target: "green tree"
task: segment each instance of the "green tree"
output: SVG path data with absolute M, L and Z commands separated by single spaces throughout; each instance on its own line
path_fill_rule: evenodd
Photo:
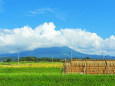
M 86 58 L 82 58 L 84 59 L 87 60 L 85 59 L 90 59 L 90 57 L 84 57 Z
M 13 61 L 12 58 L 7 58 L 7 62 L 12 62 Z
M 74 59 L 79 59 L 75 57 L 76 58 L 71 58 Z

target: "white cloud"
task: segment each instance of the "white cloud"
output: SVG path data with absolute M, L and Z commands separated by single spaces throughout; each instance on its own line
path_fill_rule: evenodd
M 31 11 L 29 12 L 35 15 L 36 14 L 44 14 L 48 12 L 54 13 L 53 12 L 55 11 L 53 9 L 49 8 L 40 8 L 42 9 L 38 9 L 34 11 Z
M 66 20 L 66 16 L 63 12 L 59 11 L 58 11 L 55 9 L 50 8 L 46 7 L 48 8 L 42 8 L 31 11 L 29 11 L 30 15 L 28 16 L 34 16 L 39 15 L 48 14 L 44 16 L 47 16 L 55 19 L 56 18 L 57 18 L 64 21 Z
M 51 22 L 49 23 L 45 23 L 41 25 L 40 25 L 34 29 L 28 26 L 24 26 L 23 28 L 8 29 L 0 29 L 0 53 L 15 52 L 16 52 L 17 48 L 19 48 L 22 50 L 20 51 L 31 50 L 38 48 L 45 47 L 62 46 L 67 46 L 77 51 L 90 54 L 102 54 L 102 52 L 103 52 L 110 55 L 115 55 L 115 36 L 111 36 L 110 38 L 106 38 L 105 40 L 99 36 L 95 33 L 93 33 L 80 29 L 72 29 L 64 28 L 66 29 L 55 30 L 55 25 Z
M 88 53 L 96 53 L 94 52 L 98 49 L 101 49 L 102 47 L 102 45 L 103 39 L 101 38 L 95 33 L 86 32 L 85 30 L 77 29 L 62 29 L 62 31 L 64 34 L 63 35 L 64 37 L 67 41 L 67 46 L 71 47 L 72 48 L 81 52 Z M 86 52 L 90 50 L 91 50 L 93 51 L 90 52 Z

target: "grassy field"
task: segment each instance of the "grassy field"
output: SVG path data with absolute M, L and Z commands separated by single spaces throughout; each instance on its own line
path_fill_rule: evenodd
M 72 74 L 62 74 L 62 71 L 63 63 L 56 63 L 56 62 L 52 64 L 53 63 L 47 62 L 42 62 L 38 63 L 19 63 L 21 64 L 13 63 L 0 63 L 0 86 L 115 86 L 115 75 L 88 75 Z M 36 65 L 38 66 L 35 66 Z

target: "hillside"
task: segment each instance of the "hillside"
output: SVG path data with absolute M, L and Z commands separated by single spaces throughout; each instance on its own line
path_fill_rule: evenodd
M 89 57 L 93 59 L 103 59 L 103 56 L 99 55 L 94 55 L 84 54 L 76 51 L 68 47 L 64 46 L 65 47 L 57 47 L 43 48 L 39 48 L 32 51 L 28 51 L 20 52 L 20 57 L 31 56 L 35 56 L 39 58 L 44 57 L 52 57 L 53 56 L 55 58 L 62 58 L 62 60 L 65 56 L 68 60 L 69 59 L 71 58 L 71 51 L 72 53 L 72 57 L 75 58 L 75 57 L 80 58 Z M 0 54 L 0 57 L 9 57 L 16 58 L 17 57 L 17 53 L 11 53 L 13 54 L 9 53 L 5 53 L 7 54 Z M 107 60 L 108 58 L 111 59 L 115 59 L 115 57 L 113 57 L 107 56 Z

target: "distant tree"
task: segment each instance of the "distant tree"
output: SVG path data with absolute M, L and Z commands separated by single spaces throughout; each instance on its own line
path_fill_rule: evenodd
M 76 58 L 71 58 L 74 59 L 79 59 L 75 57 Z
M 36 58 L 36 62 L 38 61 L 42 61 L 41 60 L 40 58 Z
M 90 59 L 90 57 L 84 57 L 86 58 L 82 58 L 84 59 L 87 60 L 85 59 Z
M 41 61 L 52 61 L 52 59 L 51 58 L 43 57 L 42 56 Z
M 57 58 L 54 58 L 53 61 L 55 62 L 59 62 L 61 60 Z
M 21 56 L 20 61 L 26 61 L 26 57 L 22 57 Z
M 21 56 L 20 61 L 37 61 L 37 58 L 36 57 L 28 56 L 26 57 L 22 57 Z
M 7 62 L 12 62 L 13 60 L 11 58 L 7 58 Z
M 21 61 L 36 61 L 34 62 L 43 61 L 47 61 L 51 62 L 52 60 L 52 58 L 44 57 L 40 58 L 29 56 L 25 57 L 21 57 L 20 60 Z M 62 59 L 54 58 L 53 57 L 53 61 L 56 62 L 62 61 Z
M 36 59 L 36 57 L 33 57 L 29 56 L 25 58 L 28 60 L 26 61 L 35 61 Z

